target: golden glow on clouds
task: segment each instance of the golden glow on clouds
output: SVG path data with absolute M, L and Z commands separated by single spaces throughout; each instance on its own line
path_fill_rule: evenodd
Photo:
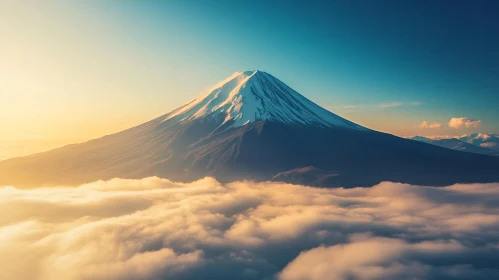
M 456 129 L 465 128 L 475 127 L 475 128 L 480 126 L 482 122 L 480 120 L 470 119 L 466 117 L 457 117 L 459 118 L 454 117 L 449 121 L 448 126 Z
M 439 123 L 430 123 L 426 121 L 422 121 L 419 125 L 416 126 L 420 128 L 421 128 L 438 129 L 442 127 L 443 126 Z
M 138 180 L 113 179 L 83 185 L 25 190 L 8 187 L 0 188 L 0 211 L 9 215 L 0 215 L 0 279 L 66 280 L 79 279 L 202 279 L 208 275 L 218 279 L 262 279 L 276 276 L 280 279 L 420 279 L 454 277 L 466 279 L 496 279 L 499 274 L 494 262 L 499 256 L 499 184 L 474 184 L 435 188 L 385 182 L 370 188 L 340 189 L 322 189 L 276 183 L 236 182 L 224 185 L 210 178 L 187 184 L 174 183 L 164 179 L 152 177 Z

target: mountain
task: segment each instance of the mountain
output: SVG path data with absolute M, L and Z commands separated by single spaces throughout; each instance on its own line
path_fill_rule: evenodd
M 257 70 L 236 73 L 220 83 L 198 98 L 166 115 L 163 121 L 189 121 L 206 118 L 217 117 L 223 117 L 224 119 L 221 125 L 225 128 L 236 127 L 258 121 L 273 121 L 293 125 L 314 125 L 324 127 L 341 127 L 359 130 L 368 130 L 328 111 L 309 100 L 269 74 Z
M 486 137 L 485 134 L 477 134 L 475 135 L 482 135 L 481 138 L 477 138 L 470 135 L 466 135 L 458 138 L 450 138 L 434 139 L 428 138 L 421 136 L 417 136 L 410 138 L 410 139 L 427 143 L 446 148 L 460 151 L 467 152 L 482 154 L 487 155 L 499 156 L 499 141 L 495 143 L 491 141 L 492 136 Z M 489 139 L 489 142 L 485 142 Z
M 460 152 L 371 130 L 340 117 L 326 110 L 304 97 L 270 74 L 259 71 L 247 71 L 234 74 L 191 102 L 167 114 L 130 129 L 84 143 L 71 145 L 39 154 L 0 161 L 0 185 L 14 185 L 20 187 L 61 184 L 76 184 L 115 177 L 128 178 L 141 178 L 149 176 L 159 176 L 178 181 L 191 181 L 207 176 L 212 176 L 223 182 L 246 179 L 259 181 L 270 180 L 305 184 L 323 187 L 342 187 L 371 186 L 382 181 L 393 181 L 429 185 L 444 185 L 461 182 L 486 182 L 499 181 L 499 157 Z
M 485 148 L 491 149 L 495 151 L 498 156 L 499 154 L 499 134 L 491 133 L 474 133 L 472 134 L 467 134 L 460 137 L 458 139 L 464 142 L 465 142 Z

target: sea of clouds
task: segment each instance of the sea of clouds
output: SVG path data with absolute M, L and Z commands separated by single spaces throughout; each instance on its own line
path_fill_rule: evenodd
M 472 184 L 435 188 L 386 182 L 369 188 L 341 189 L 323 189 L 277 183 L 236 182 L 224 185 L 210 178 L 187 184 L 176 183 L 163 179 L 152 177 L 138 180 L 116 179 L 91 183 L 76 187 L 58 187 L 27 190 L 5 187 L 0 189 L 0 279 L 66 280 L 81 279 L 321 279 L 499 279 L 499 184 Z

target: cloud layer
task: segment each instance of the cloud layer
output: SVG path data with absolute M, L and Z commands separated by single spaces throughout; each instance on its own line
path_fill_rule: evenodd
M 276 183 L 237 182 L 225 185 L 209 178 L 188 184 L 174 183 L 164 179 L 153 177 L 139 180 L 112 179 L 75 187 L 22 190 L 10 187 L 0 188 L 0 226 L 0 279 L 292 279 L 499 279 L 499 184 L 473 184 L 434 188 L 385 182 L 370 188 L 340 189 L 322 189 Z
M 476 128 L 480 126 L 481 125 L 481 121 L 479 120 L 471 119 L 464 117 L 452 117 L 448 124 L 449 127 L 458 129 L 463 128 Z

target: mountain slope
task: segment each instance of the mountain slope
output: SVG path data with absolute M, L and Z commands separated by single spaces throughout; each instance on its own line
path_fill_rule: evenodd
M 494 145 L 487 146 L 490 142 L 480 143 L 475 144 L 472 142 L 467 142 L 460 140 L 457 138 L 432 139 L 420 136 L 417 136 L 410 138 L 410 139 L 427 143 L 446 148 L 460 151 L 488 155 L 499 156 L 499 150 L 494 149 Z M 464 136 L 459 138 L 465 140 L 467 136 Z
M 343 186 L 347 187 L 370 186 L 383 181 L 394 181 L 430 185 L 445 185 L 460 182 L 484 182 L 499 181 L 499 158 L 455 151 L 370 130 L 346 120 L 316 105 L 267 73 L 251 71 L 237 73 L 190 103 L 154 120 L 118 133 L 84 143 L 67 146 L 47 152 L 0 162 L 0 185 L 13 185 L 21 187 L 61 184 L 76 184 L 115 177 L 136 178 L 159 176 L 178 181 L 191 181 L 207 176 L 213 176 L 222 181 L 249 179 L 258 181 L 273 180 L 327 187 Z

